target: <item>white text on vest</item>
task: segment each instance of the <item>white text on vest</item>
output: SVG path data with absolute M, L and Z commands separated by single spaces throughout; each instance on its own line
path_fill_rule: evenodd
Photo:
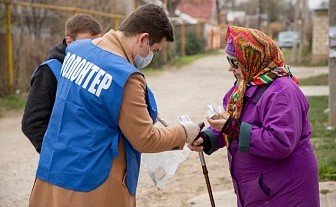
M 74 82 L 98 97 L 100 96 L 102 90 L 105 89 L 105 90 L 109 88 L 112 82 L 112 76 L 108 73 L 94 64 L 79 56 L 75 54 L 70 54 L 72 53 L 68 52 L 64 60 L 61 71 L 61 75 L 66 78 Z M 88 86 L 90 82 L 90 86 Z

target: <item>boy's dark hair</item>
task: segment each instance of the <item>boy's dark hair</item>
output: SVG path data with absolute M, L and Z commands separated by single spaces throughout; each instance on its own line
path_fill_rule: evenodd
M 69 36 L 73 39 L 77 39 L 76 38 L 79 33 L 89 33 L 93 36 L 95 36 L 99 34 L 102 34 L 102 30 L 101 26 L 92 16 L 84 14 L 76 14 L 68 19 L 65 25 L 65 36 Z
M 164 10 L 160 7 L 154 4 L 147 4 L 142 6 L 137 9 L 120 24 L 119 31 L 123 32 L 125 36 L 133 36 L 142 33 L 149 33 L 150 45 L 161 42 L 164 37 L 168 42 L 174 42 L 173 31 L 172 27 Z

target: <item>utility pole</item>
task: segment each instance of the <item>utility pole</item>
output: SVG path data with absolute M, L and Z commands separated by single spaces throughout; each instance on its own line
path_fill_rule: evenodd
M 329 11 L 328 9 L 329 17 L 329 45 L 330 49 L 329 56 L 329 87 L 330 91 L 329 98 L 329 123 L 332 127 L 336 128 L 336 11 L 335 13 L 336 7 L 336 1 L 334 0 L 330 0 L 329 3 Z
M 306 33 L 307 29 L 306 28 L 308 23 L 307 21 L 308 5 L 307 0 L 301 0 L 301 5 L 300 14 L 301 12 L 300 19 L 300 31 L 299 29 L 300 35 L 300 41 L 298 55 L 298 62 L 301 63 L 302 61 L 303 53 L 302 55 L 305 45 L 306 47 Z
M 216 0 L 212 0 L 211 3 L 212 4 L 211 9 L 211 23 L 215 25 L 217 22 L 217 17 L 216 13 L 217 15 Z
M 13 91 L 13 48 L 12 38 L 11 29 L 11 1 L 7 0 L 5 1 L 6 15 L 6 47 L 7 67 L 7 93 L 12 93 Z
M 217 23 L 220 27 L 221 21 L 220 8 L 219 1 L 220 0 L 216 0 L 216 7 L 217 19 Z
M 295 32 L 301 32 L 302 22 L 301 8 L 301 4 L 302 0 L 296 0 L 295 9 L 295 17 L 294 15 L 295 21 L 294 19 L 295 23 L 294 28 Z M 292 52 L 293 53 L 292 56 L 293 60 L 291 60 L 295 63 L 301 62 L 301 56 L 300 58 L 301 53 L 299 51 L 300 48 L 298 48 L 298 39 L 295 38 L 293 43 Z M 301 33 L 300 35 L 302 35 Z
M 129 16 L 133 11 L 134 5 L 134 1 L 132 0 L 126 0 L 126 6 L 125 10 L 126 8 L 125 15 L 125 16 Z
M 262 30 L 262 0 L 258 0 L 258 28 L 261 32 Z

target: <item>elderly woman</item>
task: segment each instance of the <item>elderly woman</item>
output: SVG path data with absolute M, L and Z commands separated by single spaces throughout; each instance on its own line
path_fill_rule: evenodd
M 228 157 L 233 184 L 237 198 L 237 205 L 258 207 L 262 206 L 283 207 L 297 206 L 312 207 L 319 206 L 318 175 L 317 164 L 310 139 L 311 135 L 311 129 L 308 116 L 309 105 L 305 97 L 299 88 L 295 79 L 291 74 L 288 66 L 284 64 L 284 57 L 276 43 L 269 37 L 258 30 L 238 27 L 228 27 L 226 37 L 227 43 L 226 47 L 227 59 L 230 65 L 229 71 L 233 72 L 236 79 L 234 86 L 227 92 L 223 100 L 224 112 L 215 118 L 209 118 L 210 128 L 205 130 L 201 133 L 203 139 L 198 139 L 190 146 L 192 150 L 198 151 L 203 149 L 209 155 L 218 149 L 227 146 L 228 152 Z

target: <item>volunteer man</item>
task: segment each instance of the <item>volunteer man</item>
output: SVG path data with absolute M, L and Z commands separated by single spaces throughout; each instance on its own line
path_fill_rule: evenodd
M 153 4 L 147 4 L 139 8 L 123 21 L 118 31 L 111 30 L 100 39 L 78 41 L 67 47 L 65 59 L 61 70 L 55 104 L 47 131 L 44 137 L 37 173 L 37 178 L 31 194 L 30 206 L 59 206 L 82 207 L 92 206 L 123 207 L 134 207 L 141 155 L 142 152 L 157 152 L 182 149 L 185 143 L 191 143 L 199 132 L 199 127 L 193 124 L 177 125 L 165 128 L 158 128 L 153 125 L 157 117 L 157 109 L 153 94 L 146 84 L 145 78 L 138 69 L 147 66 L 153 58 L 153 52 L 159 52 L 167 42 L 173 42 L 173 30 L 163 9 Z

